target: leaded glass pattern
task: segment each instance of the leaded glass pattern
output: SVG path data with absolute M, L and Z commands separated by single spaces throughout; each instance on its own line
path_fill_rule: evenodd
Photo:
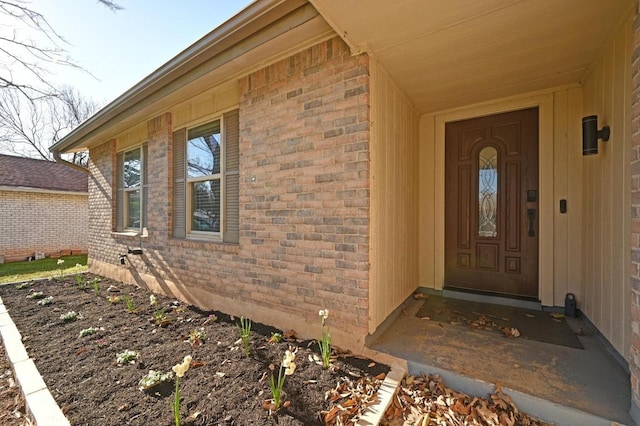
M 494 147 L 488 146 L 482 149 L 479 154 L 478 165 L 479 172 L 478 181 L 478 204 L 479 208 L 478 215 L 478 237 L 497 237 L 498 211 L 497 199 L 498 179 L 497 159 L 498 155 L 497 151 Z

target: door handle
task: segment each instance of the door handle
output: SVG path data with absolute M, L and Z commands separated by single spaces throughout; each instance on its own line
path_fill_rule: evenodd
M 535 235 L 534 227 L 534 223 L 536 216 L 536 209 L 527 209 L 528 229 L 528 236 L 530 237 L 534 237 Z

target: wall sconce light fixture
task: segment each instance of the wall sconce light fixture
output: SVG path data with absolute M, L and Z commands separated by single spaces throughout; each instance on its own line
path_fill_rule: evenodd
M 590 115 L 592 116 L 583 117 L 582 120 L 583 144 L 583 156 L 598 154 L 598 139 L 602 139 L 604 141 L 608 141 L 610 136 L 610 126 L 605 126 L 600 130 L 597 129 L 597 115 Z

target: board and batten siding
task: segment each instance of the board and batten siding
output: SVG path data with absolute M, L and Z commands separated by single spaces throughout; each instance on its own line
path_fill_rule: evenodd
M 572 87 L 564 89 L 556 89 L 553 93 L 553 188 L 553 276 L 551 292 L 554 306 L 563 306 L 567 293 L 573 293 L 577 301 L 582 301 L 584 296 L 581 261 L 582 245 L 582 167 L 583 161 L 581 139 L 582 91 L 580 87 Z M 566 200 L 567 210 L 565 214 L 560 211 L 560 200 Z M 541 287 L 548 283 L 541 282 Z
M 371 180 L 370 269 L 369 331 L 373 332 L 377 326 L 415 290 L 418 284 L 418 182 L 418 115 L 410 100 L 404 95 L 381 66 L 372 59 L 371 70 L 371 164 Z
M 630 169 L 631 155 L 631 70 L 632 20 L 630 16 L 621 24 L 590 71 L 583 86 L 584 99 L 583 116 L 598 115 L 598 128 L 608 124 L 612 131 L 608 142 L 599 141 L 599 151 L 597 155 L 583 157 L 583 257 L 582 261 L 584 296 L 578 306 L 621 355 L 628 357 L 630 330 L 630 295 L 628 273 L 631 263 L 629 246 L 631 199 L 631 173 Z

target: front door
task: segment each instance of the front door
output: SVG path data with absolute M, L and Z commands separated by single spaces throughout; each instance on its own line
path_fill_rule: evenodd
M 538 148 L 538 107 L 524 110 L 447 123 L 445 130 L 445 186 L 445 286 L 507 295 L 538 298 L 538 237 L 539 233 Z

